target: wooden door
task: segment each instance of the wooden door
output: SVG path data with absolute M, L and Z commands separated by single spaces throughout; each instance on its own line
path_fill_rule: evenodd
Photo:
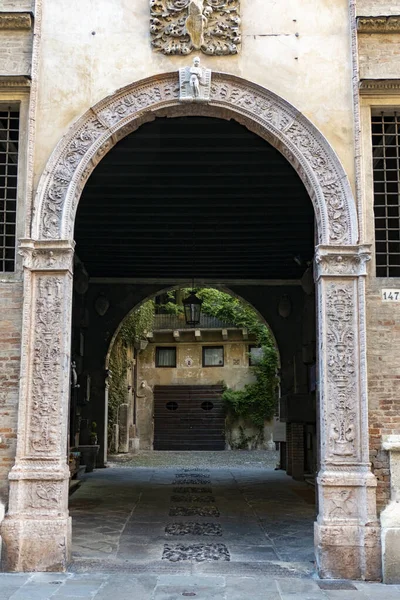
M 222 397 L 223 387 L 218 385 L 202 386 L 155 386 L 154 391 L 154 450 L 225 450 L 225 418 Z

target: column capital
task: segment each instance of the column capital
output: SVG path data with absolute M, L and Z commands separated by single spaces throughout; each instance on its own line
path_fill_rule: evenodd
M 24 268 L 33 271 L 70 271 L 72 274 L 73 266 L 74 248 L 75 244 L 73 241 L 67 240 L 36 241 L 31 239 L 21 239 L 19 245 L 19 253 L 23 258 L 23 262 Z
M 347 246 L 325 246 L 321 245 L 317 246 L 315 258 L 315 271 L 316 281 L 323 277 L 353 277 L 364 276 L 367 274 L 366 269 L 367 262 L 371 259 L 371 245 Z

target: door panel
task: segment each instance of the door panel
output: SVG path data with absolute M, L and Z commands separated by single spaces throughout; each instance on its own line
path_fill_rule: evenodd
M 222 398 L 223 386 L 155 386 L 154 391 L 154 450 L 225 450 L 225 418 Z

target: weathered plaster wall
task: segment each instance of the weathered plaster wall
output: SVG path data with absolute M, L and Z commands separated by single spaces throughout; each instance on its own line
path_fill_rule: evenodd
M 149 344 L 145 351 L 140 354 L 139 371 L 139 377 L 146 380 L 150 385 L 213 385 L 224 381 L 230 387 L 234 389 L 240 389 L 247 383 L 253 380 L 252 374 L 249 368 L 248 353 L 248 343 L 237 341 L 227 342 L 215 339 L 216 335 L 208 336 L 212 339 L 208 339 L 203 334 L 204 342 L 186 342 L 175 344 L 170 341 L 162 343 Z M 155 368 L 155 350 L 156 346 L 175 346 L 177 354 L 177 368 Z M 224 367 L 202 367 L 202 345 L 219 346 L 224 346 Z M 190 359 L 192 363 L 189 367 L 185 363 L 185 359 Z M 237 360 L 240 364 L 235 364 Z
M 213 69 L 232 73 L 256 82 L 272 90 L 292 103 L 319 127 L 337 151 L 350 177 L 353 177 L 353 142 L 350 37 L 347 0 L 339 0 L 333 3 L 329 0 L 303 0 L 301 5 L 295 0 L 282 0 L 277 7 L 275 0 L 242 0 L 242 25 L 243 41 L 241 53 L 237 56 L 219 57 L 203 57 L 203 62 Z M 36 176 L 40 175 L 49 156 L 62 135 L 66 132 L 73 121 L 91 106 L 117 89 L 130 83 L 161 72 L 174 71 L 191 61 L 192 57 L 169 57 L 151 51 L 149 30 L 149 0 L 133 3 L 129 0 L 88 0 L 82 4 L 81 0 L 44 0 L 41 60 L 37 125 Z
M 2 0 L 1 5 L 1 11 L 20 12 L 33 10 L 35 0 Z
M 391 15 L 395 15 L 399 14 L 399 8 L 398 3 L 391 0 L 357 0 L 356 7 L 357 15 L 362 16 L 372 16 Z
M 147 348 L 138 355 L 138 373 L 139 385 L 144 380 L 153 390 L 155 385 L 215 385 L 224 382 L 230 389 L 241 389 L 247 384 L 256 380 L 249 366 L 249 345 L 255 342 L 241 341 L 239 332 L 229 331 L 229 341 L 224 342 L 221 338 L 221 331 L 213 332 L 202 331 L 203 340 L 198 342 L 183 341 L 175 344 L 169 340 L 149 344 Z M 140 448 L 148 449 L 153 447 L 153 393 L 141 396 L 137 400 L 137 435 L 140 439 Z M 224 367 L 202 367 L 202 349 L 203 345 L 212 346 L 224 346 Z M 155 367 L 156 347 L 176 346 L 176 368 Z M 257 432 L 245 422 L 230 424 L 226 432 L 226 442 L 239 443 L 240 439 L 239 425 L 245 428 L 246 437 L 254 436 Z M 266 423 L 264 435 L 266 445 L 271 439 L 272 426 Z M 193 334 L 184 334 L 180 333 L 187 338 L 193 337 Z M 157 338 L 162 334 L 158 333 Z

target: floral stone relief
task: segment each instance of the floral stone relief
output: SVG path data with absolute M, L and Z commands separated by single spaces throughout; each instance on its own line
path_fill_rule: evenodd
M 151 42 L 154 49 L 168 55 L 187 55 L 196 50 L 208 55 L 234 55 L 238 53 L 241 41 L 240 26 L 240 0 L 150 0 L 150 7 L 151 16 L 150 21 Z

